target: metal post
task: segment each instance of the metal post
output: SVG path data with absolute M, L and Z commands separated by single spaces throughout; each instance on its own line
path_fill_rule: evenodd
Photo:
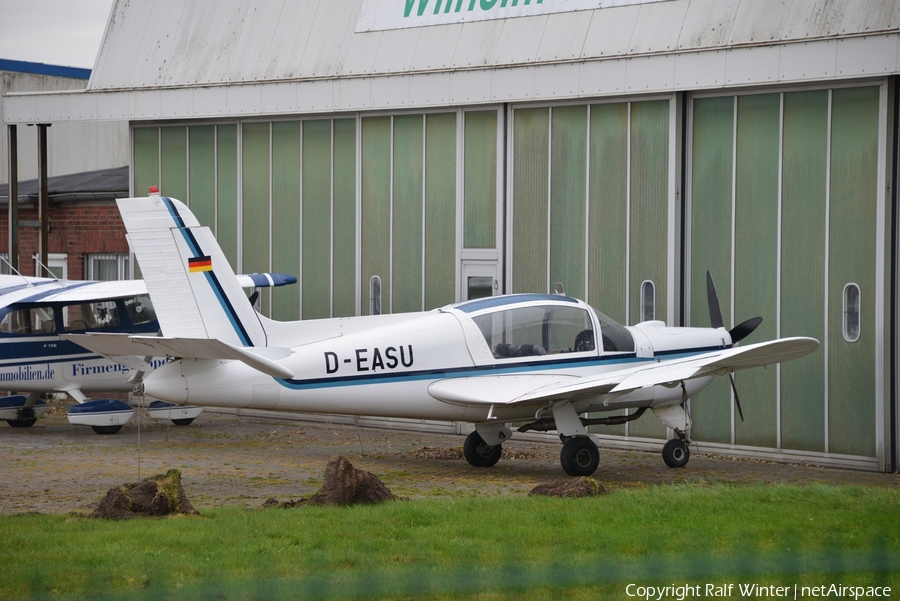
M 9 252 L 8 261 L 13 270 L 19 270 L 18 202 L 18 171 L 17 148 L 17 125 L 8 123 L 8 196 L 9 200 L 8 211 Z
M 49 207 L 48 198 L 47 147 L 47 129 L 50 124 L 37 124 L 38 130 L 38 216 L 40 223 L 39 258 L 43 269 L 47 270 L 48 260 Z M 53 273 L 47 273 L 46 277 L 53 277 Z M 35 275 L 41 275 L 37 269 Z

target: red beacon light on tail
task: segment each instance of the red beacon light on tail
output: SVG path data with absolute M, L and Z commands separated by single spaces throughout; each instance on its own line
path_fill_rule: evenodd
M 149 187 L 148 192 L 149 195 L 159 195 L 160 191 L 158 187 L 154 185 Z

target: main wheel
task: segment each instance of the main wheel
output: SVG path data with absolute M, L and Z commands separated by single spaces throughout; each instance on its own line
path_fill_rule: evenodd
M 469 434 L 466 439 L 463 446 L 464 455 L 467 461 L 474 467 L 490 467 L 496 464 L 500 458 L 502 453 L 502 444 L 487 445 L 477 431 Z
M 566 473 L 572 476 L 590 476 L 595 472 L 599 464 L 599 450 L 592 440 L 584 435 L 571 438 L 565 442 L 562 448 L 560 458 L 561 466 Z
M 681 439 L 676 438 L 670 440 L 664 445 L 662 453 L 664 461 L 669 468 L 678 468 L 683 467 L 688 463 L 690 456 L 690 452 L 686 443 Z
M 110 435 L 118 433 L 121 429 L 123 425 L 117 425 L 113 426 L 91 426 L 95 433 L 102 435 Z
M 173 424 L 174 424 L 178 426 L 186 426 L 191 424 L 193 420 L 193 418 L 181 418 L 179 419 L 172 419 Z
M 27 419 L 20 419 L 6 420 L 10 427 L 16 428 L 20 428 L 31 427 L 36 423 L 37 419 L 35 418 L 31 418 Z

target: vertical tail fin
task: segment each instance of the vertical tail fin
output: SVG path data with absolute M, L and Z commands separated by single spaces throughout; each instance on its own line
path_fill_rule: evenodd
M 140 266 L 164 336 L 171 337 L 217 339 L 239 347 L 266 347 L 266 334 L 256 313 L 249 302 L 232 269 L 209 228 L 201 226 L 189 209 L 178 200 L 153 195 L 145 198 L 118 199 L 117 203 L 128 234 L 128 240 Z

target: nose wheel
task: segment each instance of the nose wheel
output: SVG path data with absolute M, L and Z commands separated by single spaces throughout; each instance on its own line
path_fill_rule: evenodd
M 690 452 L 688 446 L 684 440 L 680 438 L 676 438 L 668 441 L 664 445 L 662 453 L 663 459 L 667 466 L 671 468 L 678 468 L 683 467 L 688 463 L 690 456 Z

